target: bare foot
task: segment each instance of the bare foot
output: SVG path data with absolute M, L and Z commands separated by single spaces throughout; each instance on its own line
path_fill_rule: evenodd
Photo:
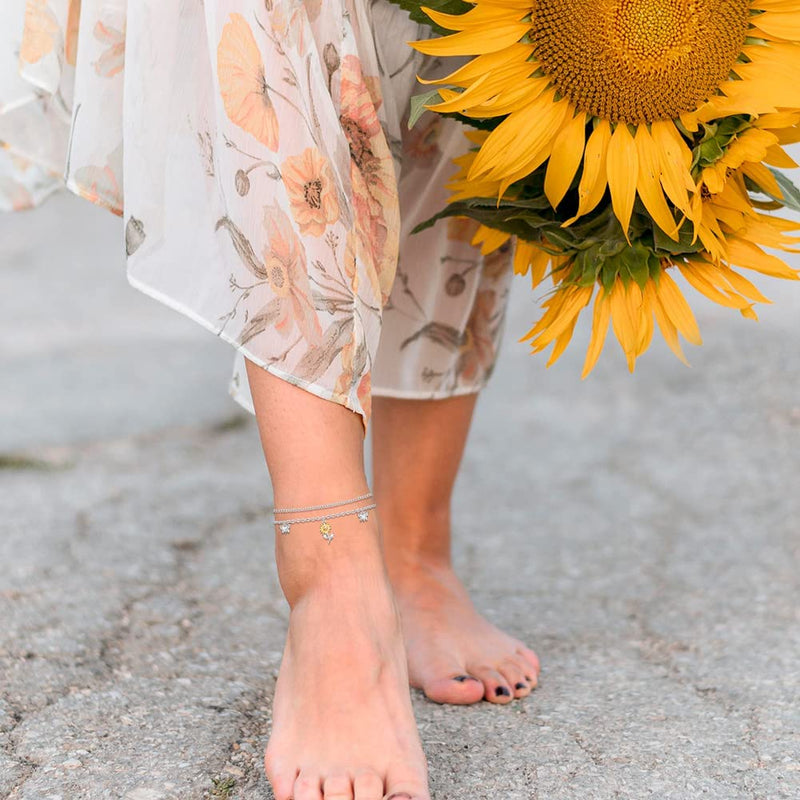
M 403 567 L 390 562 L 390 573 L 402 616 L 411 685 L 424 691 L 431 700 L 441 703 L 470 704 L 482 699 L 503 704 L 529 694 L 537 684 L 540 668 L 538 656 L 520 641 L 506 634 L 491 624 L 476 611 L 461 581 L 449 566 L 425 560 L 414 561 L 407 559 Z
M 322 582 L 293 604 L 286 643 L 275 694 L 272 732 L 265 758 L 266 770 L 277 800 L 379 800 L 385 797 L 397 800 L 429 800 L 426 766 L 410 700 L 407 666 L 397 608 L 382 564 L 376 556 L 340 564 L 335 576 Z

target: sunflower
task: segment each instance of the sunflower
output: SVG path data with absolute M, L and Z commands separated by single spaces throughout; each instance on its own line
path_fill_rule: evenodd
M 529 275 L 534 289 L 551 276 L 556 287 L 543 302 L 545 313 L 521 340 L 530 342 L 535 354 L 554 344 L 548 366 L 555 362 L 569 345 L 580 313 L 594 300 L 591 336 L 582 374 L 584 378 L 594 369 L 611 325 L 632 373 L 637 359 L 649 348 L 656 324 L 669 347 L 682 362 L 687 363 L 679 338 L 699 346 L 702 342 L 695 316 L 671 273 L 679 272 L 689 285 L 715 303 L 737 310 L 746 318 L 757 319 L 754 303 L 771 303 L 752 282 L 734 268 L 745 269 L 776 278 L 797 280 L 800 276 L 778 257 L 767 252 L 764 247 L 797 253 L 800 224 L 761 213 L 752 206 L 745 177 L 759 165 L 745 161 L 735 170 L 728 170 L 722 179 L 714 172 L 715 193 L 704 183 L 697 195 L 701 198 L 699 237 L 709 244 L 687 249 L 695 251 L 681 254 L 659 253 L 635 240 L 635 247 L 623 246 L 619 252 L 629 257 L 623 269 L 612 256 L 606 259 L 602 249 L 614 253 L 607 237 L 593 244 L 590 237 L 576 237 L 573 247 L 565 246 L 562 240 L 549 240 L 551 229 L 542 224 L 543 236 L 538 242 L 518 240 L 513 263 L 515 274 Z M 512 235 L 481 224 L 471 241 L 487 254 L 506 243 Z M 462 159 L 462 172 L 467 171 L 474 152 Z M 712 254 L 721 251 L 719 259 Z
M 483 143 L 468 176 L 471 181 L 495 181 L 498 197 L 512 184 L 547 162 L 544 192 L 555 209 L 580 171 L 579 205 L 570 223 L 597 207 L 608 186 L 615 215 L 626 229 L 637 197 L 666 234 L 675 236 L 677 226 L 668 202 L 692 219 L 693 153 L 684 133 L 694 133 L 705 123 L 725 117 L 772 114 L 775 127 L 793 131 L 781 143 L 796 140 L 796 120 L 775 111 L 800 106 L 800 47 L 795 40 L 800 33 L 800 9 L 794 0 L 552 0 L 475 0 L 466 14 L 453 15 L 425 9 L 432 20 L 455 34 L 412 43 L 422 53 L 440 56 L 476 56 L 469 63 L 434 83 L 456 87 L 440 89 L 441 102 L 427 106 L 435 111 L 479 119 L 504 117 Z M 784 163 L 789 160 L 776 139 L 769 156 Z
M 800 192 L 777 169 L 798 166 L 782 147 L 800 139 L 800 9 L 794 0 L 478 0 L 443 0 L 439 5 L 465 13 L 447 13 L 422 7 L 434 26 L 455 33 L 411 44 L 430 56 L 473 56 L 434 86 L 417 104 L 478 127 L 466 132 L 473 148 L 456 160 L 459 170 L 450 183 L 451 203 L 438 217 L 465 215 L 481 224 L 473 240 L 486 255 L 516 236 L 515 272 L 529 275 L 534 288 L 550 277 L 555 287 L 543 300 L 543 314 L 524 338 L 536 353 L 552 345 L 551 364 L 566 350 L 581 312 L 593 303 L 592 333 L 583 373 L 585 377 L 596 364 L 611 326 L 632 372 L 638 357 L 648 348 L 657 327 L 673 351 L 685 361 L 679 338 L 700 345 L 698 325 L 674 275 L 713 301 L 755 319 L 754 303 L 770 302 L 738 269 L 796 281 L 798 273 L 766 249 L 796 252 L 798 224 L 765 213 L 787 205 L 800 211 Z

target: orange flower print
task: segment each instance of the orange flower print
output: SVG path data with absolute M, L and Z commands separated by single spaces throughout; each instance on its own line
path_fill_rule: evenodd
M 355 381 L 358 380 L 358 385 L 356 389 L 356 394 L 367 419 L 369 418 L 371 411 L 371 380 L 370 373 L 361 374 L 365 365 L 364 342 L 359 349 L 354 338 L 341 349 L 340 358 L 342 366 L 342 371 L 338 377 L 333 390 L 334 397 L 341 398 L 340 402 L 344 402 L 349 396 Z M 355 362 L 357 352 L 361 355 L 358 366 Z
M 116 215 L 121 216 L 123 211 L 123 199 L 122 192 L 115 170 L 107 163 L 104 167 L 94 166 L 85 166 L 76 170 L 74 177 L 74 189 L 77 194 L 95 204 L 106 207 Z
M 306 341 L 315 345 L 321 341 L 322 331 L 313 303 L 313 296 L 306 268 L 305 252 L 292 226 L 291 220 L 278 205 L 265 206 L 264 224 L 267 232 L 268 242 L 264 255 L 270 286 L 279 302 L 279 313 L 275 328 L 283 336 L 288 336 L 295 326 Z
M 101 77 L 110 78 L 120 73 L 124 67 L 125 43 L 125 31 L 106 25 L 101 21 L 97 21 L 93 32 L 95 39 L 106 45 L 104 52 L 94 64 L 96 73 Z
M 491 369 L 495 359 L 495 350 L 492 320 L 496 304 L 496 293 L 491 290 L 483 290 L 478 292 L 473 309 L 465 330 L 465 341 L 461 348 L 457 370 L 459 377 L 466 381 L 472 381 L 479 377 L 484 371 Z
M 351 199 L 355 221 L 357 256 L 363 264 L 372 289 L 374 302 L 386 305 L 391 287 L 391 282 L 385 278 L 381 281 L 381 272 L 385 276 L 389 269 L 382 269 L 381 256 L 386 250 L 387 231 L 380 208 L 376 209 L 376 205 L 367 188 L 361 174 L 351 161 Z M 392 277 L 394 272 L 395 265 L 391 263 Z
M 404 155 L 408 157 L 415 168 L 430 168 L 440 155 L 439 140 L 441 132 L 443 118 L 439 115 L 427 115 L 429 119 L 425 124 L 417 124 L 410 131 L 405 124 L 403 130 L 403 147 Z
M 68 63 L 74 67 L 76 64 L 78 39 L 79 31 L 81 4 L 81 0 L 70 0 L 69 5 L 66 33 L 65 50 L 65 56 Z
M 451 241 L 466 242 L 471 243 L 480 225 L 478 222 L 467 217 L 459 217 L 455 216 L 447 218 L 447 238 Z
M 310 21 L 316 20 L 319 16 L 322 6 L 322 0 L 305 0 L 304 4 L 306 12 Z
M 382 95 L 381 85 L 379 76 L 365 75 L 363 77 L 365 85 L 372 101 L 375 109 L 379 109 L 383 102 Z M 437 115 L 436 119 L 440 119 Z
M 16 211 L 28 209 L 34 207 L 34 198 L 24 182 L 26 172 L 32 167 L 32 163 L 12 155 L 6 154 L 11 166 L 11 175 L 0 174 L 0 210 L 5 211 L 9 209 Z M 0 143 L 0 152 L 7 149 Z
M 339 355 L 340 362 L 342 366 L 342 371 L 339 375 L 333 389 L 334 395 L 343 399 L 348 397 L 354 378 L 354 364 L 355 340 L 353 339 L 344 345 Z
M 28 0 L 25 11 L 24 29 L 20 52 L 20 59 L 21 63 L 34 64 L 53 51 L 59 31 L 58 22 L 53 12 L 48 6 L 47 0 Z
M 497 280 L 506 274 L 511 268 L 512 264 L 511 241 L 508 241 L 499 248 L 484 257 L 483 268 L 483 275 L 492 280 Z
M 366 422 L 371 418 L 371 400 L 372 396 L 371 389 L 371 377 L 370 373 L 366 373 L 362 378 L 357 389 L 357 395 L 362 407 Z
M 303 56 L 307 51 L 305 39 L 306 19 L 312 19 L 308 0 L 282 0 L 278 2 L 267 1 L 267 8 L 269 15 L 269 21 L 272 32 L 279 40 L 283 50 L 294 50 L 296 55 Z
M 261 53 L 250 26 L 242 15 L 233 12 L 223 29 L 217 52 L 217 67 L 220 90 L 226 114 L 232 122 L 250 134 L 272 151 L 277 150 L 279 138 L 278 119 L 268 91 L 264 64 Z
M 281 172 L 288 195 L 293 216 L 301 234 L 308 234 L 319 237 L 324 233 L 327 225 L 336 221 L 339 217 L 339 207 L 332 169 L 327 159 L 316 148 L 307 148 L 301 155 L 287 158 L 282 167 Z
M 341 60 L 341 104 L 340 123 L 348 141 L 351 157 L 354 209 L 362 238 L 370 243 L 384 302 L 388 297 L 394 278 L 396 265 L 394 248 L 397 240 L 397 230 L 390 230 L 385 214 L 386 209 L 393 209 L 397 202 L 393 162 L 370 94 L 362 76 L 360 63 L 357 57 L 349 55 Z

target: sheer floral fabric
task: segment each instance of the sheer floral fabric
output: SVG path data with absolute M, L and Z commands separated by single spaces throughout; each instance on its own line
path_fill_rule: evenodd
M 428 33 L 386 0 L 215 0 L 136 0 L 3 0 L 0 17 L 0 205 L 8 210 L 32 207 L 61 185 L 123 217 L 129 279 L 132 285 L 194 319 L 237 348 L 232 393 L 244 406 L 252 408 L 243 367 L 244 356 L 292 383 L 359 413 L 367 423 L 373 393 L 423 399 L 479 391 L 492 371 L 502 328 L 511 271 L 508 252 L 484 257 L 471 245 L 472 223 L 455 220 L 414 236 L 410 229 L 444 205 L 453 158 L 466 149 L 459 125 L 427 114 L 410 132 L 405 121 L 411 95 L 419 91 L 415 76 L 433 77 L 441 65 L 412 51 L 405 43 Z

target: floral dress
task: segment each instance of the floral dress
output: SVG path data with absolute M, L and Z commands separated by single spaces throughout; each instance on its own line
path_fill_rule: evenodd
M 443 74 L 441 63 L 412 51 L 407 42 L 430 34 L 387 0 L 174 0 L 2 0 L 0 24 L 0 208 L 19 209 L 34 205 L 61 185 L 123 217 L 130 284 L 198 322 L 235 347 L 237 356 L 231 388 L 237 400 L 252 410 L 243 364 L 244 357 L 294 384 L 369 418 L 371 395 L 434 399 L 480 390 L 492 371 L 502 329 L 511 271 L 508 251 L 485 257 L 470 243 L 475 227 L 465 220 L 450 220 L 416 235 L 411 229 L 445 205 L 452 160 L 468 146 L 458 124 L 427 114 L 409 131 L 407 119 L 411 96 L 420 91 L 416 78 Z

